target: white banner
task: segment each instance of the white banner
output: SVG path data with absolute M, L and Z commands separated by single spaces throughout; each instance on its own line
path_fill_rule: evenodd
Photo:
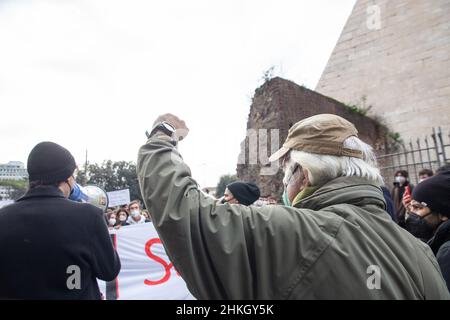
M 109 202 L 108 207 L 113 207 L 128 204 L 131 202 L 130 199 L 130 193 L 129 189 L 124 189 L 122 190 L 107 192 Z
M 169 260 L 156 231 L 152 223 L 126 226 L 119 229 L 110 231 L 115 246 L 120 258 L 122 267 L 120 272 L 116 280 L 111 282 L 106 283 L 102 281 L 98 281 L 102 293 L 107 300 L 157 300 L 161 299 L 170 300 L 176 300 L 195 299 L 188 290 L 184 281 L 177 273 L 172 264 Z

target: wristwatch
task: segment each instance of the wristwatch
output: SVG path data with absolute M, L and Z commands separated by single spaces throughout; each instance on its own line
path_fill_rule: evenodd
M 149 134 L 147 130 L 146 133 L 147 138 L 151 138 L 152 136 L 158 132 L 162 132 L 168 136 L 172 138 L 175 132 L 175 128 L 169 123 L 165 121 L 163 121 L 154 126 L 150 133 Z

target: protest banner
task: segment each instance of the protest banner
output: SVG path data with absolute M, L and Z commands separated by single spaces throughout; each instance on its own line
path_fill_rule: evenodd
M 122 267 L 120 272 L 116 280 L 107 283 L 99 280 L 99 288 L 106 300 L 158 300 L 162 299 L 169 300 L 190 300 L 195 299 L 188 290 L 184 281 L 179 275 L 169 260 L 156 231 L 152 223 L 146 223 L 137 225 L 125 226 L 117 230 L 110 230 L 112 239 L 120 258 Z

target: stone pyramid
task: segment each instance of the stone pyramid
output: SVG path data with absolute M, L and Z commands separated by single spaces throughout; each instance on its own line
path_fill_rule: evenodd
M 450 0 L 357 0 L 352 12 L 344 28 L 317 86 L 316 91 L 348 104 L 355 104 L 365 108 L 371 106 L 369 115 L 375 115 L 384 120 L 393 132 L 398 132 L 405 142 L 430 134 L 432 127 L 450 128 Z

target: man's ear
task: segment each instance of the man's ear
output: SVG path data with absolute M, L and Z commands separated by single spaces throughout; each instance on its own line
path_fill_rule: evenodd
M 302 182 L 302 186 L 304 187 L 308 187 L 312 185 L 311 184 L 309 177 L 309 171 L 307 169 L 303 168 L 302 168 L 304 178 Z
M 58 187 L 63 193 L 67 198 L 68 196 L 69 198 L 71 189 L 70 191 L 69 179 L 68 179 L 65 181 L 61 182 L 58 186 Z

